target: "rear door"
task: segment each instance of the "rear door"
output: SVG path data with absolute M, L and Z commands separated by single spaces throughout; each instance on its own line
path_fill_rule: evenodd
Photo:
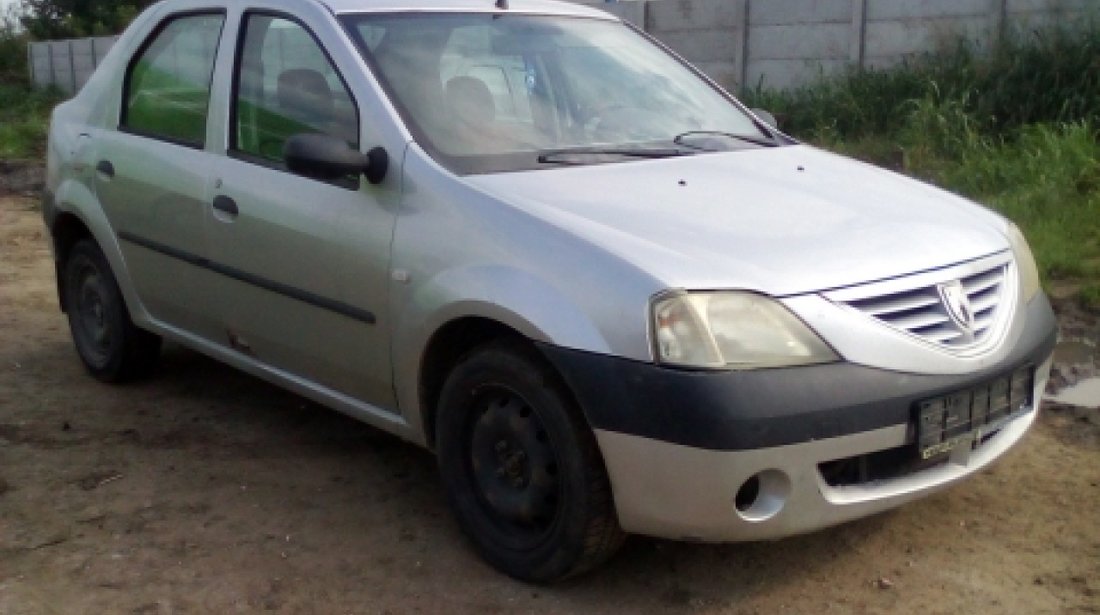
M 397 200 L 399 169 L 391 168 L 388 180 L 377 187 L 356 176 L 326 183 L 287 172 L 282 151 L 287 138 L 297 133 L 324 133 L 341 138 L 356 149 L 378 144 L 378 136 L 362 134 L 371 123 L 360 119 L 360 100 L 368 95 L 352 92 L 344 75 L 356 65 L 340 70 L 312 26 L 300 18 L 271 11 L 247 10 L 242 16 L 234 68 L 227 132 L 228 155 L 218 166 L 213 197 L 214 208 L 210 236 L 213 262 L 225 273 L 219 290 L 232 346 L 258 361 L 341 394 L 385 408 L 394 408 L 390 361 L 388 296 L 390 247 Z M 322 33 L 338 37 L 334 23 L 320 23 Z
M 132 282 L 147 311 L 160 322 L 212 339 L 221 337 L 219 306 L 209 290 L 213 274 L 197 265 L 208 257 L 205 229 L 211 176 L 218 157 L 206 151 L 212 76 L 226 19 L 224 11 L 198 11 L 166 16 L 130 60 L 124 81 L 119 128 L 94 131 L 90 147 L 94 152 L 96 194 L 117 234 Z

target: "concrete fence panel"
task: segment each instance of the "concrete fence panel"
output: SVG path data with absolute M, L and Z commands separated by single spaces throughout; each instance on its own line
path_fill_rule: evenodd
M 47 87 L 53 84 L 51 58 L 49 52 L 49 45 L 38 43 L 30 45 L 29 60 L 29 66 L 31 73 L 32 83 L 38 87 Z
M 662 0 L 648 2 L 646 26 L 646 30 L 657 36 L 666 32 L 712 30 L 730 30 L 743 22 L 743 12 L 738 10 L 741 3 L 730 0 Z
M 1004 15 L 1006 26 L 1013 30 L 1025 32 L 1070 24 L 1081 24 L 1092 20 L 1094 24 L 1100 22 L 1100 4 L 1095 0 L 1004 0 L 1005 4 Z
M 51 68 L 51 81 L 65 91 L 71 93 L 76 91 L 73 66 L 73 58 L 71 52 L 71 41 L 59 41 L 48 43 Z
M 908 0 L 873 0 L 867 3 L 867 21 L 880 21 L 891 20 L 910 21 L 980 15 L 986 15 L 999 4 L 1001 0 L 922 0 L 918 1 Z
M 850 21 L 852 0 L 757 0 L 751 3 L 748 15 L 751 25 L 787 25 L 803 23 L 845 23 Z
M 869 22 L 866 27 L 865 52 L 865 68 L 881 68 L 895 64 L 910 57 L 948 47 L 963 37 L 976 43 L 979 48 L 986 48 L 991 42 L 989 18 L 982 16 L 922 20 L 918 23 L 907 23 L 903 21 L 885 21 Z
M 624 0 L 617 2 L 578 0 L 584 4 L 600 8 L 649 32 L 724 86 L 735 91 L 748 87 L 783 88 L 799 87 L 852 68 L 875 68 L 891 66 L 917 55 L 935 51 L 965 36 L 982 49 L 990 46 L 1007 32 L 1023 32 L 1060 25 L 1075 26 L 1090 20 L 1100 20 L 1100 0 Z M 32 82 L 40 86 L 54 85 L 72 94 L 85 84 L 115 42 L 115 37 L 32 43 L 27 53 Z
M 1052 14 L 1085 11 L 1096 8 L 1096 0 L 1001 0 L 1005 3 L 1006 9 L 1009 13 L 1045 13 Z
M 30 43 L 28 53 L 28 67 L 32 83 L 39 87 L 56 87 L 69 94 L 75 94 L 89 79 L 117 39 L 115 36 Z
M 94 38 L 71 41 L 70 48 L 71 65 L 74 73 L 73 79 L 76 90 L 81 89 L 91 76 L 97 65 L 94 46 Z

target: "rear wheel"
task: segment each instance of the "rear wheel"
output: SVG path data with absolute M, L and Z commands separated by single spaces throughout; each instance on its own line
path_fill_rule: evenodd
M 441 394 L 436 433 L 439 465 L 449 499 L 461 525 L 486 560 L 509 575 L 529 581 L 551 581 L 585 571 L 608 559 L 621 544 L 624 536 L 617 522 L 607 476 L 592 433 L 558 377 L 533 350 L 521 343 L 493 343 L 467 354 L 446 380 Z
M 87 370 L 96 378 L 105 382 L 122 382 L 146 375 L 155 367 L 161 344 L 160 338 L 138 328 L 132 323 L 116 280 L 101 249 L 92 240 L 81 240 L 70 249 L 62 270 L 63 283 L 70 330 L 78 353 Z

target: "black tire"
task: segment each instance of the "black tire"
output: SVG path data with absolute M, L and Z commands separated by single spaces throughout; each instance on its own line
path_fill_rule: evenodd
M 560 378 L 530 346 L 510 341 L 490 343 L 467 354 L 449 375 L 441 392 L 436 427 L 437 460 L 449 501 L 463 529 L 486 560 L 504 573 L 522 580 L 538 582 L 554 581 L 589 570 L 610 558 L 621 545 L 625 536 L 618 524 L 607 474 L 593 435 Z
M 104 382 L 121 383 L 148 375 L 156 365 L 161 345 L 161 338 L 136 327 L 132 322 L 117 282 L 101 249 L 92 240 L 81 240 L 70 249 L 62 268 L 62 284 L 70 329 L 78 353 L 89 374 Z

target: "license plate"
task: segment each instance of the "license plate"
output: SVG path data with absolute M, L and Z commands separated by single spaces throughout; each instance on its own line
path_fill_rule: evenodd
M 1032 405 L 1034 368 L 1029 366 L 1018 370 L 1011 374 L 972 388 L 921 401 L 916 404 L 916 427 L 918 448 L 921 458 L 926 460 L 949 452 L 958 446 L 974 442 L 989 426 L 997 424 L 1017 412 Z

